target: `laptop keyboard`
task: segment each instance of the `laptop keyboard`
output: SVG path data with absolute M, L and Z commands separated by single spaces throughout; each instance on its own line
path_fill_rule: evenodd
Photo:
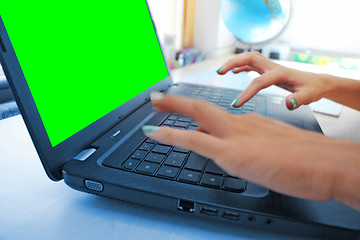
M 121 166 L 122 170 L 175 181 L 228 191 L 240 193 L 246 190 L 247 181 L 229 175 L 215 164 L 213 160 L 209 159 L 189 150 L 161 143 L 147 137 L 140 145 L 127 159 Z M 190 97 L 204 100 L 216 105 L 233 114 L 245 114 L 255 111 L 255 98 L 252 99 L 240 108 L 234 108 L 229 105 L 239 93 L 235 91 L 225 91 L 203 87 L 194 87 L 190 86 L 185 88 L 180 94 Z M 198 127 L 198 123 L 190 117 L 176 113 L 172 113 L 159 125 L 186 130 L 194 130 Z M 106 166 L 113 166 L 105 160 L 103 164 Z
M 239 91 L 222 90 L 209 88 L 205 87 L 194 87 L 191 86 L 183 88 L 185 89 L 179 94 L 189 97 L 206 101 L 210 103 L 214 104 L 223 109 L 233 114 L 244 114 L 251 113 L 255 111 L 255 105 L 256 101 L 255 100 L 256 96 L 252 98 L 242 106 L 239 108 L 235 108 L 230 105 L 232 102 L 240 93 Z

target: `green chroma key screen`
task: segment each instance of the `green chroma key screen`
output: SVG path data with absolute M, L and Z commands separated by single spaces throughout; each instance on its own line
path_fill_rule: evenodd
M 169 74 L 166 67 L 145 0 L 120 1 L 116 0 L 92 1 L 76 1 L 72 0 L 54 1 L 24 1 L 1 1 L 0 13 L 40 115 L 50 140 L 53 147 L 81 130 L 155 84 L 166 78 Z

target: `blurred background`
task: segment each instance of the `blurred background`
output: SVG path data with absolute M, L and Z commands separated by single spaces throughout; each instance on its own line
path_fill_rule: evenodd
M 360 46 L 360 15 L 358 11 L 360 7 L 360 1 L 356 0 L 329 1 L 325 0 L 291 0 L 292 11 L 289 23 L 282 33 L 270 42 L 253 47 L 268 56 L 273 49 L 282 54 L 273 54 L 277 59 L 304 62 L 323 65 L 336 64 L 343 68 L 359 70 Z M 221 0 L 148 0 L 167 58 L 172 61 L 177 59 L 182 51 L 191 47 L 198 49 L 201 53 L 204 59 L 208 59 L 235 52 L 240 52 L 248 47 L 237 40 L 226 26 L 220 12 Z M 181 67 L 183 63 L 172 64 L 172 67 Z M 240 21 L 236 23 L 240 27 L 245 24 Z M 265 0 L 262 2 L 279 2 L 274 0 Z M 246 1 L 237 0 L 241 3 Z

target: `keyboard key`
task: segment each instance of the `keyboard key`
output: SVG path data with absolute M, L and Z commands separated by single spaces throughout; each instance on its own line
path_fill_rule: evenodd
M 243 108 L 245 110 L 250 111 L 254 111 L 255 108 L 254 107 L 245 105 Z
M 224 189 L 235 192 L 241 192 L 245 191 L 246 187 L 246 181 L 242 179 L 227 177 L 224 182 Z
M 186 130 L 186 128 L 173 126 L 172 128 L 182 130 Z
M 224 106 L 222 105 L 229 106 L 231 104 L 232 100 L 228 99 L 230 100 L 221 100 L 219 103 L 219 105 Z
M 245 114 L 253 113 L 253 111 L 245 110 L 243 110 L 242 113 Z
M 224 175 L 225 173 L 222 169 L 215 164 L 212 160 L 209 160 L 206 166 L 205 171 L 206 173 L 210 173 L 218 175 Z
M 174 147 L 173 150 L 174 151 L 178 152 L 187 153 L 189 152 L 189 150 L 182 148 L 178 147 Z
M 165 121 L 164 121 L 162 125 L 168 126 L 172 126 L 175 122 L 174 120 L 167 120 Z
M 197 129 L 199 127 L 193 126 L 189 126 L 187 130 L 193 131 Z
M 171 115 L 166 119 L 171 120 L 177 120 L 178 119 L 178 115 L 173 114 Z
M 247 103 L 255 103 L 255 100 L 256 96 L 252 97 L 250 100 L 249 99 Z
M 174 179 L 176 176 L 179 170 L 179 168 L 168 166 L 161 166 L 156 175 L 157 176 L 158 176 Z
M 158 145 L 155 146 L 152 150 L 152 152 L 164 154 L 166 155 L 169 151 L 171 148 L 171 147 L 163 145 L 158 144 Z
M 189 170 L 182 170 L 180 174 L 178 179 L 181 181 L 187 182 L 195 184 L 199 181 L 200 173 L 198 172 L 193 171 Z
M 136 172 L 140 172 L 148 174 L 153 174 L 159 165 L 159 164 L 149 162 L 143 161 L 145 162 L 141 162 L 136 169 Z
M 182 116 L 178 118 L 178 121 L 187 122 L 191 123 L 193 120 L 192 118 L 184 116 Z
M 212 94 L 210 91 L 204 90 L 200 93 L 200 96 L 208 96 Z
M 127 160 L 123 165 L 123 167 L 124 169 L 132 171 L 136 166 L 139 162 L 139 161 L 140 160 L 132 159 L 131 158 Z
M 202 171 L 205 165 L 208 160 L 208 159 L 194 152 L 192 152 L 189 157 L 185 166 L 186 169 L 189 169 L 198 171 Z
M 150 150 L 150 149 L 153 145 L 153 144 L 145 142 L 146 143 L 144 143 L 138 148 L 141 150 L 145 150 L 146 151 Z
M 218 100 L 219 101 L 221 97 L 221 94 L 219 93 L 214 93 L 213 95 L 209 97 L 209 100 Z
M 215 105 L 217 105 L 218 101 L 217 99 L 210 99 L 209 102 Z
M 163 154 L 154 153 L 150 152 L 145 158 L 146 162 L 147 161 L 158 163 L 161 163 L 165 157 Z
M 154 144 L 157 142 L 154 140 L 149 138 L 145 141 L 148 143 Z
M 222 184 L 223 180 L 223 177 L 211 174 L 203 174 L 200 184 L 202 185 L 211 187 L 216 188 L 220 188 Z
M 231 96 L 224 96 L 221 100 L 221 102 L 223 102 L 227 104 L 228 103 L 229 104 L 235 99 Z
M 171 152 L 164 163 L 164 164 L 177 167 L 180 167 L 183 163 L 184 162 L 187 155 L 183 153 L 175 152 Z
M 191 124 L 193 126 L 199 127 L 197 126 L 199 126 L 198 121 L 197 123 L 194 119 Z
M 231 114 L 236 115 L 240 115 L 241 113 L 241 109 L 238 110 L 232 109 L 228 112 Z
M 184 128 L 186 128 L 191 124 L 188 122 L 176 121 L 178 122 L 175 122 L 173 126 Z
M 139 159 L 143 159 L 142 158 L 146 153 L 146 151 L 140 150 L 136 150 L 131 156 L 131 158 L 137 159 L 141 160 Z

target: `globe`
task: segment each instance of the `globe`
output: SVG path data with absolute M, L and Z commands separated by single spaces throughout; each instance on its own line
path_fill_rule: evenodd
M 291 10 L 291 0 L 222 0 L 220 11 L 226 26 L 237 39 L 247 44 L 254 45 L 264 43 L 273 39 L 281 33 L 289 22 Z

